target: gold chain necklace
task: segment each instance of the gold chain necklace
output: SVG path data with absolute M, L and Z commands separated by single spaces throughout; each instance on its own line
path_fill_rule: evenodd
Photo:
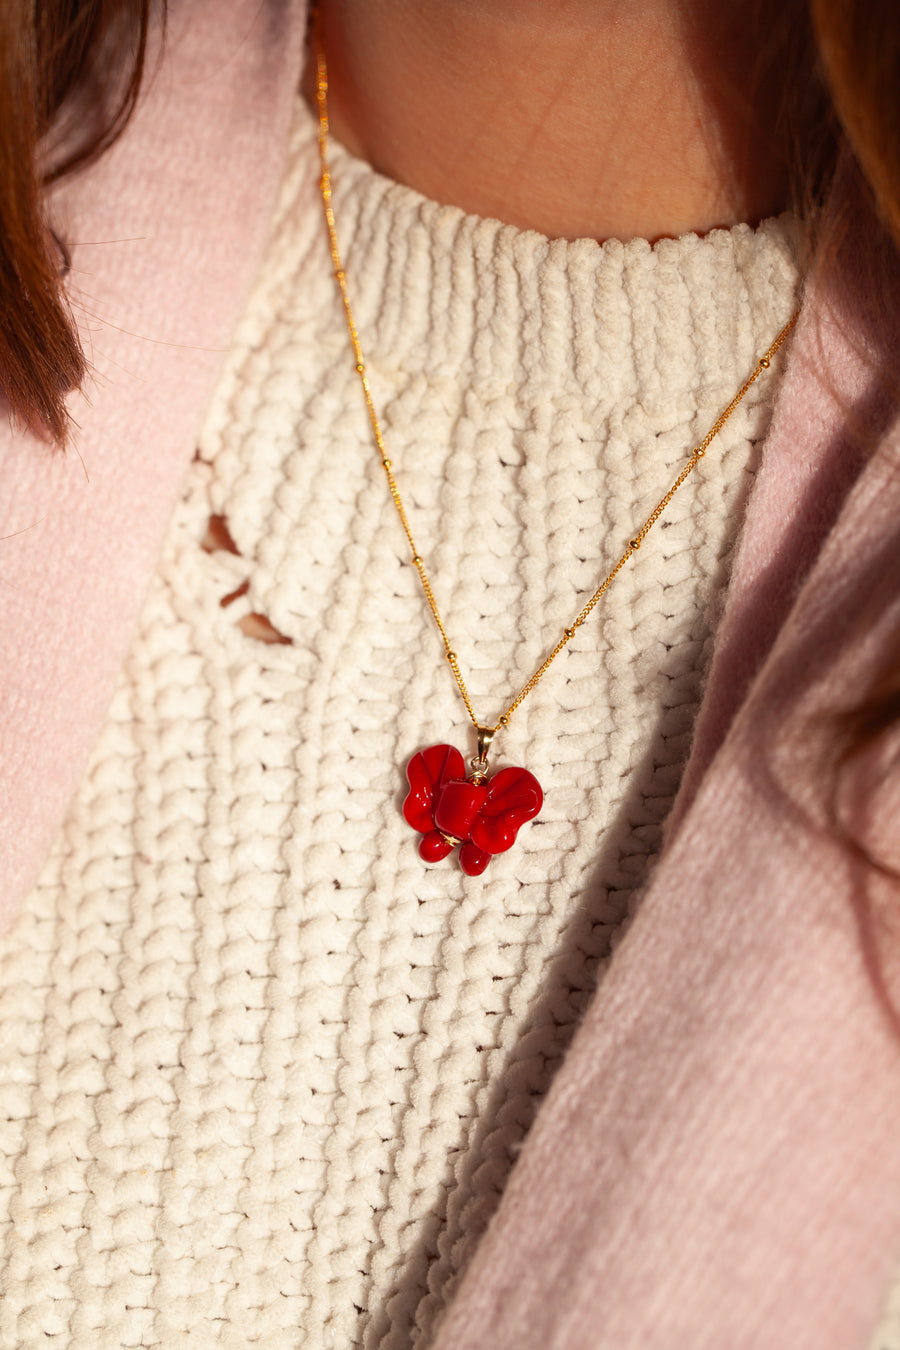
M 631 538 L 621 556 L 493 726 L 479 723 L 454 649 L 443 622 L 423 557 L 417 546 L 383 438 L 350 301 L 336 232 L 328 154 L 327 66 L 318 27 L 314 21 L 317 74 L 318 140 L 321 170 L 319 184 L 324 210 L 334 275 L 338 285 L 369 421 L 391 496 L 411 551 L 411 559 L 444 646 L 444 653 L 477 736 L 477 750 L 467 775 L 461 752 L 449 745 L 433 746 L 415 755 L 407 770 L 411 790 L 404 803 L 404 817 L 423 837 L 418 848 L 425 861 L 438 861 L 460 844 L 460 866 L 470 876 L 482 873 L 493 855 L 512 846 L 521 825 L 536 816 L 542 806 L 542 791 L 536 779 L 525 769 L 509 767 L 488 778 L 488 756 L 496 733 L 509 725 L 510 719 L 589 616 L 621 570 L 626 566 L 753 384 L 766 371 L 796 323 L 796 314 L 786 324 L 702 440 L 692 449 L 676 479 Z

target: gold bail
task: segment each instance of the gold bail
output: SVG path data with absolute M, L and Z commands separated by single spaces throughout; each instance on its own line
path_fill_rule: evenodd
M 480 725 L 476 726 L 478 745 L 477 761 L 487 767 L 487 762 L 496 729 Z

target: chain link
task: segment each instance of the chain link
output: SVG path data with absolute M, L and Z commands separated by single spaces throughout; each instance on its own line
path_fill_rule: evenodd
M 411 562 L 418 572 L 420 583 L 443 643 L 445 658 L 450 666 L 469 716 L 476 729 L 480 728 L 463 675 L 439 610 L 423 558 L 417 547 L 385 444 L 372 397 L 367 371 L 351 306 L 335 227 L 328 153 L 327 65 L 320 38 L 316 35 L 318 138 L 321 172 L 319 186 L 323 203 L 334 275 L 340 290 L 347 326 L 371 428 L 394 504 L 411 551 Z M 549 668 L 590 615 L 615 578 L 640 548 L 646 537 L 757 379 L 770 367 L 773 358 L 787 339 L 797 320 L 795 313 L 760 359 L 742 386 L 701 441 L 694 448 L 674 482 L 628 543 L 626 549 L 581 610 L 490 730 L 494 732 L 509 725 L 511 717 L 540 681 Z

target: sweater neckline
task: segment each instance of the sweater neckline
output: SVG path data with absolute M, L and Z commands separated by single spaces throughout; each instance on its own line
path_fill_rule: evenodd
M 596 238 L 584 235 L 573 239 L 545 234 L 534 228 L 515 226 L 496 217 L 480 215 L 428 196 L 411 186 L 384 174 L 368 161 L 349 150 L 332 132 L 328 142 L 329 161 L 344 180 L 346 189 L 356 194 L 369 193 L 381 199 L 389 196 L 391 208 L 400 214 L 423 212 L 440 216 L 446 228 L 486 230 L 520 241 L 523 247 L 539 250 L 606 253 L 611 252 L 637 255 L 670 253 L 675 248 L 688 248 L 714 242 L 721 237 L 769 236 L 775 231 L 783 234 L 798 255 L 800 250 L 801 222 L 791 210 L 761 219 L 756 225 L 744 222 L 714 227 L 706 231 L 686 231 L 678 235 L 663 235 L 652 241 L 642 236 Z M 318 131 L 318 115 L 300 94 L 298 120 L 307 123 L 309 133 L 314 140 Z
M 800 230 L 789 213 L 763 222 L 657 240 L 555 239 L 429 199 L 415 189 L 390 179 L 333 140 L 329 154 L 338 239 L 365 359 L 386 376 L 388 395 L 395 373 L 420 370 L 427 379 L 494 383 L 500 390 L 540 383 L 593 409 L 598 372 L 608 381 L 610 395 L 636 395 L 646 407 L 672 407 L 686 400 L 709 409 L 735 391 L 796 306 Z M 307 303 L 331 306 L 336 298 L 318 195 L 318 118 L 298 94 L 292 146 L 277 229 L 287 250 L 302 255 Z M 343 324 L 334 323 L 335 360 L 344 343 Z

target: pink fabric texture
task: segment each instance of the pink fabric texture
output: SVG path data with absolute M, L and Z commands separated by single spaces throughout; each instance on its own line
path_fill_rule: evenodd
M 544 1105 L 497 1213 L 438 1336 L 438 1350 L 772 1348 L 842 1350 L 866 1344 L 900 1251 L 900 1037 L 886 917 L 900 901 L 896 885 L 865 868 L 828 834 L 818 794 L 828 715 L 854 705 L 896 646 L 900 612 L 900 437 L 888 427 L 877 450 L 863 458 L 843 431 L 846 407 L 874 409 L 871 373 L 845 332 L 812 305 L 800 323 L 738 555 L 691 763 L 656 877 Z M 176 6 L 164 56 L 136 121 L 111 155 L 59 197 L 59 219 L 74 248 L 73 296 L 98 372 L 77 411 L 77 453 L 63 458 L 13 431 L 2 436 L 3 638 L 0 648 L 0 917 L 8 924 L 35 878 L 100 726 L 228 338 L 252 280 L 270 219 L 301 59 L 303 5 Z M 898 774 L 857 781 L 859 815 L 877 785 L 868 842 L 887 851 L 900 805 Z

